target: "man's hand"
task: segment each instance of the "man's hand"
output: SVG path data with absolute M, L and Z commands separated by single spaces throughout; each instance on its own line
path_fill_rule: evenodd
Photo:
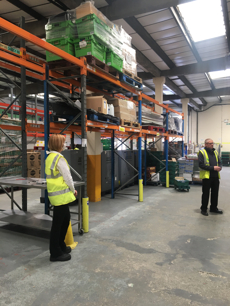
M 220 172 L 221 171 L 221 167 L 217 166 L 214 166 L 214 171 Z
M 75 189 L 74 194 L 74 196 L 77 197 L 77 191 Z

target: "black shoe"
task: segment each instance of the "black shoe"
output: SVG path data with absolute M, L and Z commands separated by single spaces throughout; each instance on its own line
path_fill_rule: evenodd
M 211 213 L 222 214 L 223 214 L 223 211 L 217 208 L 213 210 L 211 208 L 210 211 Z
M 206 211 L 202 211 L 201 209 L 201 214 L 205 216 L 208 216 L 208 212 Z
M 69 254 L 63 254 L 57 257 L 51 257 L 50 255 L 50 261 L 54 262 L 55 261 L 67 261 L 71 259 L 71 255 Z
M 66 246 L 66 249 L 62 252 L 65 254 L 67 254 L 71 253 L 72 250 L 70 246 Z

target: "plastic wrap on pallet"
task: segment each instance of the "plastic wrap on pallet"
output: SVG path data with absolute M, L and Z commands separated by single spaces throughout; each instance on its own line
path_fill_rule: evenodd
M 99 23 L 94 22 L 94 20 L 86 20 L 86 21 L 79 23 L 75 26 L 77 26 L 77 30 L 80 38 L 84 38 L 84 34 L 86 37 L 90 35 L 95 35 L 107 46 L 105 47 L 109 46 L 110 42 L 110 33 Z
M 177 132 L 182 133 L 182 116 L 175 114 L 177 113 L 173 113 L 171 114 L 174 119 L 174 121 L 175 127 Z
M 169 114 L 168 119 L 168 128 L 169 130 L 173 130 L 176 131 L 176 127 L 174 119 L 171 114 Z M 166 127 L 166 117 L 164 117 L 164 127 Z
M 163 126 L 163 116 L 159 114 L 152 112 L 152 110 L 142 105 L 142 123 L 145 124 L 153 125 L 158 126 Z
M 46 34 L 46 39 L 57 39 L 61 38 L 70 39 L 75 39 L 78 37 L 78 33 L 76 25 L 70 21 L 67 21 L 70 23 L 63 27 L 59 26 L 62 22 L 49 23 L 45 26 Z
M 120 33 L 121 39 L 123 43 L 124 44 L 125 44 L 130 47 L 131 47 L 131 44 L 132 38 L 121 26 L 120 31 Z
M 54 16 L 52 16 L 48 18 L 48 22 L 47 25 L 51 24 L 65 21 L 70 20 L 71 20 L 70 17 L 71 19 L 71 14 L 67 11 L 68 12 L 64 12 Z
M 122 48 L 122 52 L 124 59 L 123 64 L 123 68 L 136 75 L 137 75 L 137 69 L 136 54 L 136 50 L 126 44 L 123 44 Z

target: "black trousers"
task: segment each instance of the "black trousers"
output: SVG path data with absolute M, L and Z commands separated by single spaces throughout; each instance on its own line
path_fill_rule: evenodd
M 57 257 L 63 254 L 63 250 L 64 252 L 66 248 L 66 245 L 64 241 L 68 228 L 70 220 L 70 217 L 69 206 L 67 203 L 66 205 L 54 206 L 53 215 L 53 220 L 50 235 L 50 251 L 51 257 Z
M 217 177 L 212 177 L 209 179 L 203 179 L 202 182 L 202 204 L 201 209 L 202 211 L 206 211 L 208 206 L 209 200 L 210 190 L 211 188 L 211 201 L 210 210 L 214 210 L 217 208 L 218 204 L 218 200 L 219 184 L 219 178 Z

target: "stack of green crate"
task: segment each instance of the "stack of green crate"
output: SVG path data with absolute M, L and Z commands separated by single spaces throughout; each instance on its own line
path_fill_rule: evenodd
M 94 14 L 91 14 L 76 20 L 76 24 L 78 33 L 78 39 L 74 40 L 75 52 L 76 57 L 91 55 L 95 57 L 101 61 L 118 70 L 122 72 L 123 64 L 123 59 L 119 55 L 114 52 L 119 45 L 119 39 L 118 35 L 115 35 L 115 30 L 112 29 Z
M 64 38 L 61 38 L 57 39 L 53 39 L 47 40 L 47 42 L 68 53 L 74 56 L 75 54 L 74 49 L 73 40 Z M 62 58 L 48 51 L 46 51 L 46 58 L 47 62 L 55 61 L 63 59 Z
M 51 44 L 74 56 L 75 55 L 73 42 L 77 37 L 77 30 L 76 26 L 72 21 L 68 20 L 56 23 L 52 23 L 48 24 L 45 26 L 46 32 L 46 41 Z M 46 56 L 47 62 L 54 61 L 62 59 L 62 58 L 54 54 L 47 51 L 46 52 Z
M 147 160 L 146 161 L 147 167 L 151 167 L 155 166 L 156 168 L 156 172 L 159 172 L 161 168 L 160 164 L 161 165 L 160 161 L 164 160 L 163 159 L 163 152 L 161 151 L 147 151 L 147 157 L 146 155 Z
M 221 155 L 221 161 L 223 166 L 230 166 L 230 152 L 224 151 L 226 152 L 222 152 Z
M 174 185 L 174 180 L 179 174 L 179 169 L 178 164 L 177 162 L 169 161 L 168 162 L 169 180 L 169 185 Z M 165 169 L 160 172 L 160 179 L 161 183 L 166 184 L 166 169 Z M 165 166 L 164 165 L 166 165 L 166 161 L 164 161 L 163 160 L 164 166 L 161 162 L 161 168 L 162 170 Z

